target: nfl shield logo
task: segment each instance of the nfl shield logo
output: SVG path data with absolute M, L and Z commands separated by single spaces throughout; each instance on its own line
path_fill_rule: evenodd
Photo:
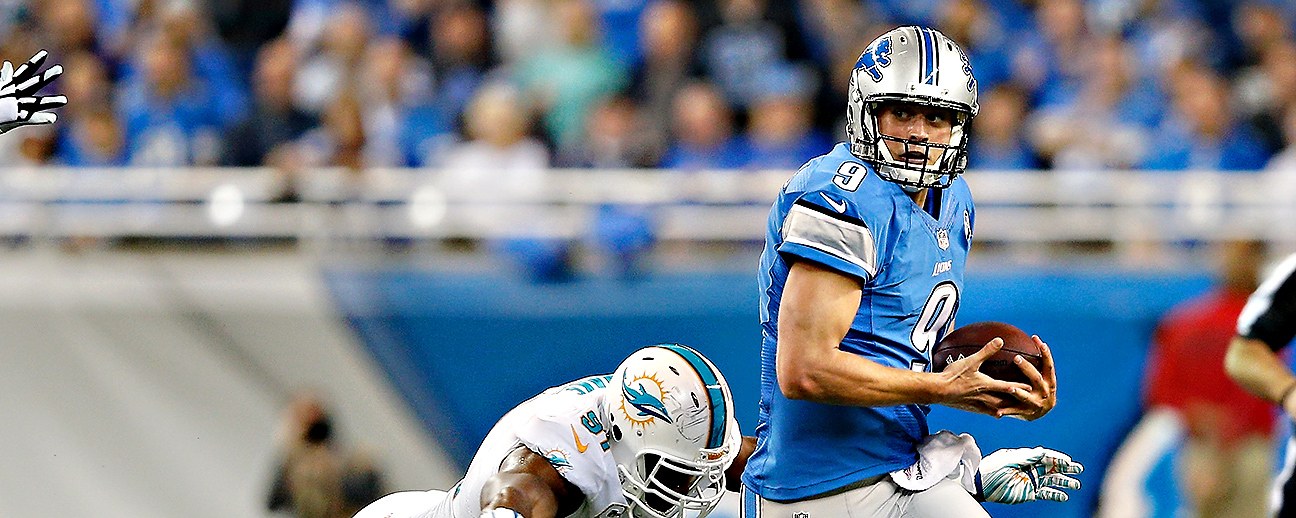
M 936 235 L 939 247 L 943 250 L 948 249 L 949 245 L 949 240 L 948 231 L 945 229 L 938 230 Z

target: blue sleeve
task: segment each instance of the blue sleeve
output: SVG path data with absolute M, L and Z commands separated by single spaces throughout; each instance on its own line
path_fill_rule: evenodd
M 877 235 L 886 227 L 877 221 L 867 222 L 875 213 L 860 210 L 858 202 L 837 189 L 830 188 L 803 192 L 793 203 L 784 219 L 781 230 L 782 241 L 778 248 L 780 253 L 810 260 L 865 282 L 869 281 L 878 273 L 879 259 Z

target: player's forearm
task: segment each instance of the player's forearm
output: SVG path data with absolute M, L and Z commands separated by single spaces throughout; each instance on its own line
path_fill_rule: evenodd
M 888 367 L 859 356 L 834 348 L 824 353 L 800 356 L 778 371 L 780 386 L 785 397 L 828 404 L 856 406 L 890 406 L 904 404 L 931 404 L 941 401 L 939 377 L 933 374 Z M 780 340 L 780 355 L 785 343 Z
M 529 474 L 502 472 L 491 477 L 483 487 L 480 500 L 484 511 L 495 508 L 507 508 L 521 514 L 526 518 L 555 518 L 557 510 L 557 498 L 541 478 Z
M 1271 348 L 1262 341 L 1240 337 L 1235 337 L 1230 345 L 1225 361 L 1226 370 L 1230 377 L 1247 391 L 1257 396 L 1280 405 L 1284 393 L 1296 383 L 1296 377 Z

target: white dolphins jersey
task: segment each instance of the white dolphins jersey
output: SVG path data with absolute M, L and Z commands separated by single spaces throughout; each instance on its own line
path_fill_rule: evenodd
M 610 452 L 602 407 L 610 375 L 586 378 L 548 389 L 511 410 L 492 428 L 475 455 L 463 479 L 448 491 L 405 492 L 388 495 L 362 510 L 356 518 L 478 518 L 481 514 L 481 491 L 487 480 L 498 472 L 500 465 L 520 444 L 545 457 L 561 476 L 581 490 L 586 500 L 567 518 L 616 518 L 624 515 L 627 507 L 620 482 L 617 466 Z

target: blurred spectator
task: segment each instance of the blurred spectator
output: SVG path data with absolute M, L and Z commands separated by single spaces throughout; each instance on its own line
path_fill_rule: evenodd
M 230 49 L 240 77 L 251 77 L 254 73 L 255 62 L 263 46 L 279 38 L 287 26 L 294 0 L 207 0 L 204 4 L 209 12 L 217 33 Z
M 319 122 L 315 117 L 297 108 L 293 101 L 293 86 L 298 67 L 297 52 L 286 38 L 270 42 L 262 47 L 257 59 L 252 79 L 255 98 L 252 113 L 226 136 L 227 145 L 223 163 L 232 166 L 260 166 L 265 164 L 266 155 L 275 147 L 297 139 Z
M 559 150 L 572 147 L 583 134 L 586 120 L 594 106 L 603 99 L 611 96 L 626 86 L 628 80 L 627 69 L 615 60 L 600 43 L 601 31 L 596 18 L 585 0 L 555 0 L 552 7 L 559 40 L 554 46 L 540 51 L 524 62 L 517 64 L 517 76 L 528 94 L 539 100 L 546 133 Z
M 1138 69 L 1152 72 L 1153 76 L 1165 79 L 1169 73 L 1187 61 L 1202 61 L 1205 57 L 1210 41 L 1209 34 L 1200 15 L 1190 7 L 1195 2 L 1130 0 L 1134 5 L 1127 11 L 1131 14 L 1120 32 L 1135 50 L 1138 61 Z M 1163 88 L 1171 88 L 1163 83 Z
M 39 2 L 34 6 L 39 14 L 45 28 L 43 36 L 49 38 L 50 52 L 56 56 L 68 55 L 81 51 L 99 51 L 95 28 L 99 26 L 91 0 L 62 0 L 57 2 Z
M 663 158 L 661 166 L 665 168 L 694 170 L 713 169 L 738 169 L 750 163 L 747 143 L 734 134 L 732 112 L 717 88 L 705 82 L 696 82 L 679 91 L 672 108 L 674 133 L 674 139 L 672 145 Z
M 1233 242 L 1223 245 L 1217 255 L 1219 276 L 1213 289 L 1172 309 L 1157 326 L 1150 350 L 1145 385 L 1145 416 L 1116 454 L 1103 486 L 1101 517 L 1137 516 L 1148 508 L 1139 495 L 1144 485 L 1132 466 L 1153 464 L 1146 461 L 1160 454 L 1145 448 L 1147 432 L 1158 430 L 1163 434 L 1179 429 L 1185 436 L 1178 454 L 1178 483 L 1196 517 L 1265 517 L 1274 452 L 1270 443 L 1276 417 L 1269 403 L 1246 392 L 1225 374 L 1224 358 L 1236 330 L 1237 321 L 1250 293 L 1256 289 L 1265 250 L 1263 242 Z
M 529 135 L 531 124 L 531 112 L 519 91 L 513 86 L 501 82 L 482 86 L 468 108 L 467 117 L 469 140 L 450 149 L 444 161 L 444 169 L 449 176 L 446 184 L 458 192 L 490 192 L 504 200 L 517 199 L 540 191 L 544 185 L 546 168 L 550 165 L 548 152 L 540 142 Z
M 27 167 L 48 165 L 54 163 L 57 140 L 56 130 L 49 125 L 39 125 L 26 128 L 10 139 L 0 139 L 0 158 L 7 167 Z
M 336 438 L 336 424 L 324 401 L 317 395 L 307 393 L 298 395 L 290 402 L 277 433 L 281 458 L 267 504 L 268 510 L 286 512 L 296 518 L 349 518 L 366 505 L 385 494 L 383 476 L 367 452 L 345 448 Z
M 1296 173 L 1296 103 L 1285 110 L 1283 118 L 1283 129 L 1286 145 L 1281 151 L 1270 159 L 1265 168 L 1274 171 L 1283 171 L 1292 173 Z
M 768 71 L 762 78 L 761 87 L 750 113 L 747 135 L 750 145 L 748 168 L 794 171 L 810 159 L 823 153 L 823 149 L 831 148 L 832 143 L 827 135 L 812 126 L 814 113 L 812 107 L 813 93 L 816 89 L 814 76 L 805 69 L 787 66 Z
M 165 36 L 187 51 L 191 60 L 192 74 L 207 83 L 214 97 L 214 106 L 222 125 L 228 127 L 238 123 L 245 115 L 249 106 L 247 82 L 225 44 L 215 34 L 214 29 L 196 5 L 187 1 L 176 1 L 165 4 L 158 16 L 161 28 Z
M 944 3 L 939 26 L 942 32 L 961 45 L 975 73 L 979 91 L 989 91 L 1002 82 L 1011 79 L 1014 55 L 1017 51 L 1014 45 L 1017 39 L 1010 36 L 999 16 L 981 0 L 949 0 Z
M 364 20 L 366 33 L 373 32 L 383 35 L 397 35 L 401 29 L 400 15 L 391 8 L 391 0 L 293 0 L 288 23 L 287 32 L 294 45 L 301 49 L 312 49 L 319 45 L 329 45 L 324 40 L 330 39 L 339 27 L 337 23 L 338 15 L 344 13 L 346 17 L 352 17 L 355 12 Z
M 126 124 L 129 162 L 133 165 L 161 167 L 215 164 L 221 153 L 222 116 L 217 96 L 212 85 L 193 75 L 191 54 L 180 43 L 162 33 L 154 33 L 141 47 L 139 58 L 142 72 L 136 80 L 126 85 L 120 111 Z
M 83 111 L 75 118 L 65 123 L 69 126 L 65 140 L 60 144 L 59 159 L 62 164 L 71 166 L 118 167 L 126 165 L 127 161 L 124 131 L 116 115 L 108 106 L 100 105 Z
M 495 3 L 491 18 L 491 31 L 502 62 L 507 66 L 518 66 L 526 63 L 537 50 L 553 46 L 559 38 L 554 28 L 554 15 L 551 0 L 500 0 Z
M 604 45 L 613 59 L 626 68 L 639 61 L 642 47 L 640 40 L 641 18 L 653 0 L 588 0 L 596 13 L 602 30 Z
M 491 36 L 488 29 L 487 15 L 479 8 L 470 4 L 450 6 L 440 11 L 438 16 L 433 18 L 430 32 L 431 46 L 431 63 L 436 81 L 434 94 L 423 103 L 418 103 L 421 120 L 431 121 L 433 117 L 438 117 L 442 124 L 450 124 L 459 134 L 464 134 L 463 112 L 492 66 Z M 426 156 L 429 152 L 419 151 L 418 156 Z M 420 160 L 424 164 L 431 164 L 431 160 Z M 418 144 L 420 150 L 426 145 Z
M 1025 92 L 1008 82 L 981 94 L 980 112 L 973 123 L 972 131 L 974 136 L 969 143 L 969 167 L 976 169 L 1035 169 L 1040 163 L 1025 139 L 1023 123 L 1028 109 L 1028 100 Z
M 432 79 L 429 65 L 411 53 L 404 41 L 393 37 L 383 37 L 371 43 L 364 59 L 362 75 L 364 79 L 359 86 L 365 135 L 364 162 L 367 167 L 403 167 L 411 163 L 406 159 L 414 153 L 407 149 L 407 142 L 417 143 L 437 135 L 445 135 L 449 128 L 438 118 L 436 127 L 410 119 L 409 102 L 415 99 L 422 101 L 430 96 Z
M 1237 83 L 1238 108 L 1241 112 L 1240 116 L 1253 124 L 1269 150 L 1275 151 L 1281 148 L 1284 142 L 1281 117 L 1285 107 L 1296 105 L 1296 42 L 1289 40 L 1278 40 L 1267 46 L 1260 56 L 1257 65 L 1241 70 Z
M 59 80 L 59 86 L 63 94 L 74 100 L 61 111 L 60 121 L 77 117 L 82 111 L 114 107 L 113 85 L 110 81 L 109 73 L 102 60 L 90 52 L 78 52 L 63 58 L 64 72 Z
M 651 206 L 638 204 L 606 204 L 598 207 L 595 211 L 591 240 L 594 246 L 604 254 L 613 275 L 624 280 L 634 280 L 644 273 L 647 267 L 646 260 L 656 240 L 656 224 Z
M 1267 152 L 1248 125 L 1236 118 L 1232 106 L 1228 82 L 1212 70 L 1198 65 L 1187 64 L 1176 69 L 1171 77 L 1173 110 L 1155 131 L 1149 153 L 1142 167 L 1153 170 L 1213 170 L 1254 170 L 1262 168 L 1268 158 Z
M 318 51 L 310 54 L 298 70 L 296 81 L 296 100 L 299 107 L 311 113 L 320 114 L 337 99 L 341 92 L 353 90 L 356 86 L 356 78 L 372 34 L 370 15 L 362 6 L 345 2 L 327 17 L 326 31 L 321 35 Z M 298 49 L 314 49 L 314 46 L 303 46 L 297 42 Z
M 1026 92 L 1021 112 L 1044 168 L 1253 168 L 1286 145 L 1282 117 L 1296 101 L 1296 10 L 1274 0 L 922 0 L 900 3 L 877 0 L 724 0 L 700 3 L 683 0 L 283 0 L 44 0 L 0 2 L 0 52 L 12 58 L 46 48 L 74 74 L 73 60 L 89 64 L 85 81 L 64 80 L 73 101 L 53 135 L 55 160 L 64 161 L 80 105 L 111 104 L 123 129 L 127 163 L 148 164 L 264 163 L 268 142 L 284 142 L 301 133 L 299 115 L 322 117 L 344 91 L 357 96 L 365 142 L 363 164 L 438 168 L 456 137 L 467 135 L 463 113 L 489 74 L 514 78 L 540 109 L 542 141 L 552 144 L 560 165 L 609 161 L 585 156 L 595 144 L 584 144 L 591 116 L 609 99 L 628 96 L 640 109 L 636 131 L 652 151 L 634 164 L 658 164 L 669 151 L 676 162 L 698 147 L 699 132 L 682 132 L 674 106 L 684 86 L 700 80 L 716 85 L 724 97 L 730 125 L 750 132 L 752 150 L 760 146 L 758 127 L 775 128 L 753 109 L 766 98 L 763 83 L 789 65 L 804 67 L 819 86 L 805 103 L 812 112 L 810 132 L 840 138 L 849 67 L 872 37 L 897 24 L 930 23 L 964 45 L 985 99 L 1001 83 Z M 280 44 L 297 50 L 291 75 L 294 100 L 289 115 L 291 132 L 248 139 L 246 131 L 283 125 L 284 111 L 266 117 L 266 95 L 258 84 L 258 55 Z M 1202 123 L 1211 109 L 1181 84 L 1190 68 L 1219 75 L 1232 108 L 1216 108 L 1230 123 Z M 177 50 L 153 48 L 164 38 L 183 52 L 164 86 L 140 56 Z M 1005 146 L 992 161 L 987 147 L 974 140 L 980 163 L 1004 166 L 1034 162 Z M 736 153 L 746 153 L 743 138 L 736 138 Z M 776 150 L 757 162 L 788 155 Z
M 321 119 L 322 124 L 303 135 L 296 147 L 299 154 L 296 158 L 304 165 L 309 167 L 332 166 L 344 167 L 358 173 L 365 167 L 363 152 L 366 142 L 366 138 L 361 107 L 355 92 L 347 89 L 339 94 L 327 108 Z
M 543 144 L 529 135 L 531 124 L 531 111 L 520 91 L 514 86 L 504 83 L 489 83 L 482 87 L 468 107 L 466 118 L 470 140 L 450 149 L 444 161 L 442 185 L 448 190 L 461 196 L 489 191 L 490 197 L 476 199 L 483 204 L 465 216 L 469 224 L 485 227 L 507 222 L 513 230 L 543 228 L 545 222 L 542 217 L 532 218 L 524 206 L 514 207 L 515 211 L 493 203 L 533 199 L 546 191 L 549 156 Z M 517 263 L 531 279 L 541 282 L 555 282 L 569 280 L 573 275 L 573 259 L 571 243 L 561 239 L 529 238 L 506 238 L 489 242 L 489 249 Z
M 1237 40 L 1243 45 L 1239 53 L 1243 56 L 1240 62 L 1244 65 L 1255 65 L 1260 63 L 1266 53 L 1276 46 L 1290 41 L 1293 27 L 1290 20 L 1284 20 L 1280 5 L 1274 3 L 1252 0 L 1235 2 L 1233 20 L 1233 28 Z
M 640 22 L 642 60 L 634 70 L 630 93 L 642 109 L 648 139 L 658 155 L 666 148 L 671 122 L 671 107 L 679 90 L 703 73 L 695 52 L 698 28 L 697 18 L 692 6 L 682 0 L 655 0 L 645 10 Z
M 559 155 L 556 165 L 563 167 L 607 168 L 642 168 L 655 166 L 654 156 L 645 132 L 640 110 L 628 98 L 618 97 L 606 100 L 596 108 L 589 119 L 585 137 L 574 147 Z
M 1038 109 L 1030 122 L 1032 141 L 1037 153 L 1045 157 L 1053 169 L 1086 170 L 1131 168 L 1141 163 L 1148 146 L 1147 128 L 1154 127 L 1161 116 L 1161 97 L 1151 84 L 1139 82 L 1133 73 L 1133 56 L 1120 38 L 1103 38 L 1093 42 L 1091 51 L 1085 55 L 1086 65 L 1092 72 L 1084 76 L 1073 95 Z
M 768 0 L 718 0 L 722 24 L 708 30 L 703 36 L 702 59 L 708 73 L 731 106 L 744 109 L 756 98 L 759 78 L 769 70 L 787 63 L 787 38 L 782 27 L 767 18 Z
M 1038 33 L 1044 41 L 1045 62 L 1037 67 L 1048 72 L 1035 94 L 1039 97 L 1038 102 L 1042 105 L 1056 104 L 1061 105 L 1070 104 L 1079 93 L 1084 78 L 1095 71 L 1089 68 L 1090 64 L 1086 58 L 1094 42 L 1089 32 L 1082 0 L 1040 0 L 1035 7 L 1035 18 L 1038 25 Z M 1020 80 L 1018 84 L 1032 84 Z

